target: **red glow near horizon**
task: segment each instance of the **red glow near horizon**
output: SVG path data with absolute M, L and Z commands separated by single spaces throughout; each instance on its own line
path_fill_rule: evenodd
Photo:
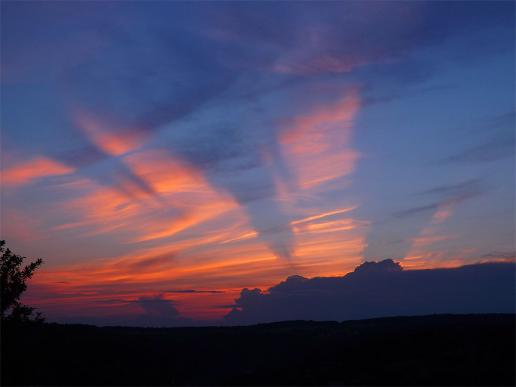
M 85 134 L 98 148 L 117 159 L 134 177 L 148 186 L 153 193 L 145 192 L 130 179 L 120 180 L 118 189 L 87 177 L 73 176 L 74 169 L 51 159 L 41 157 L 9 167 L 3 171 L 4 184 L 10 192 L 39 179 L 55 176 L 67 177 L 57 188 L 68 197 L 48 213 L 42 214 L 42 222 L 53 220 L 53 226 L 44 230 L 41 240 L 49 240 L 63 231 L 76 238 L 107 237 L 127 250 L 125 254 L 116 254 L 91 246 L 97 257 L 68 264 L 49 262 L 33 280 L 28 302 L 47 311 L 52 316 L 119 316 L 145 313 L 137 302 L 144 297 L 159 297 L 171 301 L 182 317 L 204 320 L 221 319 L 229 310 L 243 287 L 267 289 L 293 273 L 308 277 L 344 275 L 362 262 L 370 222 L 355 217 L 353 212 L 363 204 L 343 200 L 327 205 L 300 206 L 302 199 L 311 198 L 313 203 L 325 203 L 317 200 L 328 187 L 347 187 L 360 156 L 351 143 L 355 119 L 360 109 L 360 90 L 355 87 L 346 90 L 335 103 L 316 104 L 288 121 L 279 136 L 277 145 L 291 175 L 288 181 L 275 174 L 277 199 L 292 218 L 288 223 L 294 236 L 294 249 L 292 260 L 279 259 L 262 238 L 261 231 L 253 226 L 246 208 L 233 197 L 231 192 L 211 183 L 204 171 L 170 152 L 144 147 L 144 140 L 137 135 L 125 137 L 89 115 L 80 115 L 78 119 Z M 426 227 L 412 239 L 410 248 L 403 261 L 406 268 L 425 268 L 460 265 L 463 259 L 445 260 L 446 256 L 430 247 L 451 238 L 439 234 L 439 226 L 453 215 L 454 202 L 439 205 Z M 36 232 L 13 228 L 16 239 L 29 243 Z M 9 214 L 13 219 L 28 216 L 21 209 Z M 264 153 L 264 168 L 269 168 L 271 159 Z

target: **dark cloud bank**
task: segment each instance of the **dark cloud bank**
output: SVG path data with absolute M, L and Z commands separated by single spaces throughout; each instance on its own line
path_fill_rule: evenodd
M 515 285 L 516 263 L 493 263 L 475 264 L 449 269 L 403 270 L 399 263 L 389 260 L 378 262 L 367 262 L 357 267 L 355 271 L 342 277 L 324 277 L 308 279 L 300 276 L 293 276 L 273 287 L 266 294 L 259 289 L 243 289 L 232 310 L 224 319 L 230 324 L 249 324 L 288 320 L 340 320 L 361 319 L 388 316 L 438 314 L 443 313 L 515 313 Z
M 381 317 L 441 314 L 504 313 L 516 313 L 516 263 L 513 252 L 486 254 L 484 258 L 503 258 L 506 262 L 472 264 L 456 268 L 417 270 L 404 270 L 400 264 L 389 259 L 378 262 L 364 262 L 353 271 L 341 277 L 318 277 L 310 279 L 294 275 L 264 292 L 260 289 L 243 289 L 232 310 L 221 320 L 196 320 L 180 315 L 175 302 L 164 298 L 163 294 L 125 302 L 136 303 L 141 309 L 141 313 L 82 318 L 66 317 L 57 319 L 63 323 L 84 323 L 102 326 L 181 327 L 187 326 L 242 325 L 292 320 L 339 321 Z M 163 293 L 221 293 L 217 290 L 180 290 L 170 289 Z M 105 301 L 119 303 L 124 300 L 116 299 Z

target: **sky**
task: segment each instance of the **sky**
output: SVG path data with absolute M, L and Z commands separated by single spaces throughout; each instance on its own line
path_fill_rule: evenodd
M 153 315 L 168 315 L 171 323 L 218 321 L 233 310 L 243 288 L 266 290 L 294 274 L 308 278 L 343 276 L 364 262 L 392 258 L 406 270 L 450 268 L 472 263 L 514 260 L 515 242 L 515 45 L 515 4 L 509 1 L 441 2 L 350 1 L 332 2 L 30 2 L 1 2 L 1 236 L 16 253 L 46 261 L 31 282 L 26 300 L 53 321 L 99 322 L 104 321 L 140 322 Z

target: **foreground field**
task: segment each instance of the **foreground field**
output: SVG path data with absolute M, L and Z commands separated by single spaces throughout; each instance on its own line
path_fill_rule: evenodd
M 401 317 L 342 322 L 318 322 L 296 321 L 241 327 L 173 328 L 122 328 L 48 324 L 37 326 L 2 326 L 2 385 L 299 385 L 515 385 L 515 315 L 438 315 L 418 317 Z

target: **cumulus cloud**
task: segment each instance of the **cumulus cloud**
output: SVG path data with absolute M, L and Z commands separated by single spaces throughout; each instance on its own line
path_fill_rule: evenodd
M 128 316 L 121 319 L 122 325 L 149 326 L 153 327 L 166 326 L 188 325 L 190 323 L 190 319 L 182 317 L 172 301 L 165 299 L 161 293 L 160 295 L 154 296 L 140 297 L 136 302 L 138 305 L 144 312 L 143 314 Z
M 198 323 L 190 318 L 182 316 L 176 307 L 174 301 L 165 298 L 164 293 L 151 296 L 142 296 L 135 299 L 130 299 L 127 297 L 121 297 L 105 298 L 96 300 L 93 302 L 104 307 L 105 313 L 92 313 L 86 308 L 73 312 L 69 310 L 67 314 L 58 313 L 50 313 L 48 317 L 50 321 L 56 321 L 60 323 L 85 324 L 91 324 L 99 326 L 152 327 L 176 327 L 198 325 Z M 44 288 L 39 287 L 38 291 L 49 291 Z M 53 298 L 57 295 L 52 294 Z
M 144 309 L 147 314 L 157 316 L 164 316 L 168 318 L 174 318 L 180 315 L 179 313 L 171 301 L 164 299 L 162 295 L 154 297 L 142 297 L 138 299 L 138 304 Z
M 287 320 L 338 320 L 359 319 L 401 315 L 418 315 L 444 313 L 515 313 L 515 263 L 489 263 L 468 265 L 451 269 L 405 270 L 399 264 L 390 259 L 379 262 L 366 262 L 359 266 L 352 272 L 342 277 L 322 277 L 309 279 L 299 276 L 292 276 L 265 292 L 259 289 L 244 289 L 235 303 L 233 309 L 224 319 L 231 324 L 247 324 Z

